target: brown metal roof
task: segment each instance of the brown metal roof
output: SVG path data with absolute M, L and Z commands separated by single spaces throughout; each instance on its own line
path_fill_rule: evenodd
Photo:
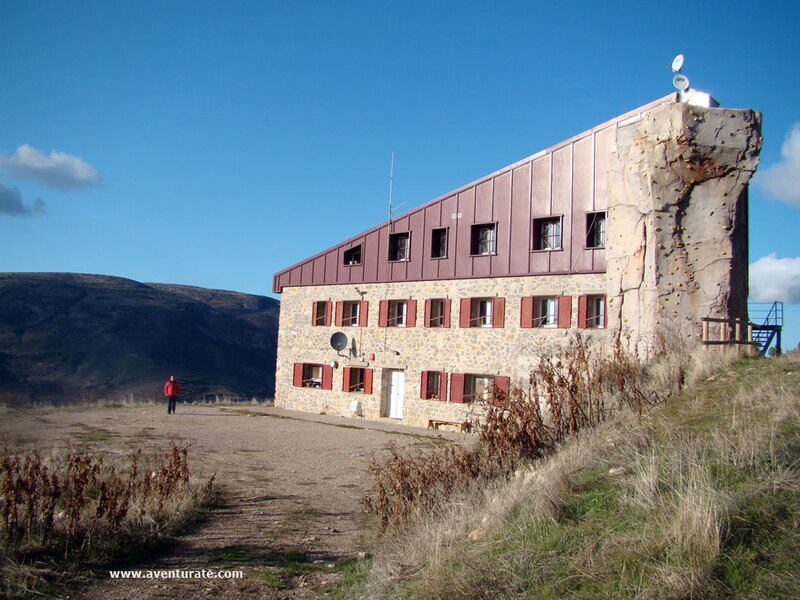
M 586 214 L 606 209 L 606 177 L 609 159 L 613 150 L 616 128 L 639 120 L 646 111 L 677 100 L 674 93 L 622 115 L 436 198 L 393 219 L 355 236 L 275 274 L 272 291 L 279 293 L 287 286 L 321 285 L 507 276 L 605 272 L 605 249 L 585 248 Z M 562 229 L 561 250 L 534 250 L 532 242 L 534 218 L 560 217 Z M 473 255 L 473 225 L 495 224 L 496 251 L 488 255 Z M 389 233 L 409 232 L 410 252 L 407 260 L 389 261 Z M 432 231 L 437 228 L 448 228 L 447 257 L 431 258 Z M 344 252 L 361 244 L 361 264 L 344 265 Z

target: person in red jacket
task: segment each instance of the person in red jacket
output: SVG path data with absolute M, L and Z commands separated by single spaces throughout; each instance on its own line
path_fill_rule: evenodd
M 171 375 L 169 379 L 165 384 L 164 389 L 164 393 L 168 400 L 168 414 L 175 413 L 177 397 L 180 391 L 180 386 L 174 375 Z

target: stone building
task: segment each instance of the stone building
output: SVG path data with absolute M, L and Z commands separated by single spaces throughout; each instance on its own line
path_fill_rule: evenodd
M 360 414 L 369 419 L 395 419 L 407 424 L 425 426 L 431 419 L 464 422 L 499 390 L 527 381 L 535 357 L 564 342 L 576 330 L 603 344 L 621 331 L 641 349 L 662 330 L 674 331 L 692 341 L 698 338 L 700 317 L 747 317 L 747 184 L 756 167 L 760 143 L 760 114 L 750 110 L 713 108 L 685 103 L 673 94 L 638 108 L 446 194 L 275 274 L 273 290 L 281 295 L 275 404 L 282 408 L 342 415 Z M 331 343 L 334 333 L 340 342 L 338 350 Z

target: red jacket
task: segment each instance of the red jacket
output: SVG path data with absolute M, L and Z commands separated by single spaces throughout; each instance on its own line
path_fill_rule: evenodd
M 164 392 L 165 396 L 170 397 L 177 397 L 180 391 L 180 386 L 177 380 L 173 381 L 169 380 L 165 383 Z

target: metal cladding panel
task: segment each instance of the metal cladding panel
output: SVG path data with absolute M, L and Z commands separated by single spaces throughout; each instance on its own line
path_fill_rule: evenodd
M 510 249 L 509 258 L 509 272 L 515 275 L 528 273 L 530 258 L 530 213 L 531 181 L 533 165 L 528 163 L 513 171 L 512 180 L 510 214 L 508 218 L 509 222 Z
M 335 283 L 337 281 L 338 259 L 339 254 L 335 248 L 325 254 L 325 273 L 324 280 L 325 284 Z
M 532 162 L 534 171 L 533 176 L 532 201 L 532 215 L 543 215 L 550 214 L 551 200 L 551 191 L 552 153 Z
M 365 236 L 364 252 L 366 261 L 364 273 L 364 282 L 374 283 L 381 280 L 378 272 L 379 266 L 379 261 L 377 260 L 379 248 L 379 231 L 373 231 Z
M 572 258 L 569 244 L 571 237 L 572 220 L 571 209 L 572 185 L 572 144 L 571 144 L 553 154 L 553 176 L 552 180 L 553 190 L 551 201 L 551 216 L 562 216 L 562 229 L 561 250 L 548 252 L 549 260 L 549 271 L 568 272 L 570 268 Z
M 457 248 L 457 241 L 459 236 L 458 225 L 460 221 L 452 216 L 457 213 L 458 195 L 452 195 L 442 201 L 441 208 L 440 222 L 441 226 L 448 228 L 448 241 L 447 258 L 436 260 L 438 273 L 437 278 L 442 279 L 454 277 Z
M 573 179 L 572 212 L 573 234 L 571 238 L 571 247 L 572 253 L 571 270 L 583 271 L 592 270 L 592 251 L 586 249 L 586 223 L 587 213 L 592 211 L 593 203 L 593 156 L 592 137 L 587 137 L 573 144 Z
M 423 262 L 429 259 L 430 251 L 425 251 L 424 241 L 426 233 L 430 235 L 429 231 L 430 227 L 426 227 L 424 211 L 418 211 L 409 216 L 409 230 L 411 231 L 410 244 L 410 255 L 411 259 L 407 266 L 407 278 L 413 280 L 419 280 L 422 275 L 422 270 Z
M 273 279 L 274 292 L 280 292 L 284 286 L 336 284 L 367 282 L 467 278 L 471 277 L 578 272 L 602 272 L 605 268 L 605 250 L 585 250 L 585 212 L 606 210 L 607 202 L 607 171 L 615 144 L 615 132 L 620 123 L 631 123 L 650 110 L 678 100 L 676 94 L 670 94 L 479 179 L 398 217 L 393 224 L 393 231 L 411 231 L 411 261 L 388 263 L 388 226 L 383 224 L 277 273 Z M 561 251 L 532 251 L 532 218 L 563 215 Z M 470 253 L 472 224 L 497 222 L 497 256 L 473 257 Z M 436 227 L 448 227 L 448 256 L 443 259 L 431 259 L 431 230 Z M 362 243 L 362 264 L 344 267 L 343 251 Z
M 471 226 L 474 222 L 475 188 L 471 187 L 458 195 L 458 208 L 456 218 L 458 232 L 458 236 L 455 259 L 455 278 L 468 278 L 473 276 L 472 264 L 473 260 L 470 254 L 471 234 Z
M 494 221 L 493 210 L 493 190 L 496 178 L 493 178 L 475 187 L 475 202 L 474 223 L 489 223 Z
M 497 255 L 491 258 L 491 276 L 503 276 L 509 274 L 509 261 L 514 242 L 511 236 L 511 214 L 512 192 L 512 172 L 506 172 L 494 179 L 493 210 L 492 220 L 497 223 Z
M 610 163 L 611 155 L 615 148 L 614 136 L 616 131 L 614 127 L 608 127 L 595 133 L 594 173 L 594 210 L 605 210 L 607 206 L 607 174 Z

